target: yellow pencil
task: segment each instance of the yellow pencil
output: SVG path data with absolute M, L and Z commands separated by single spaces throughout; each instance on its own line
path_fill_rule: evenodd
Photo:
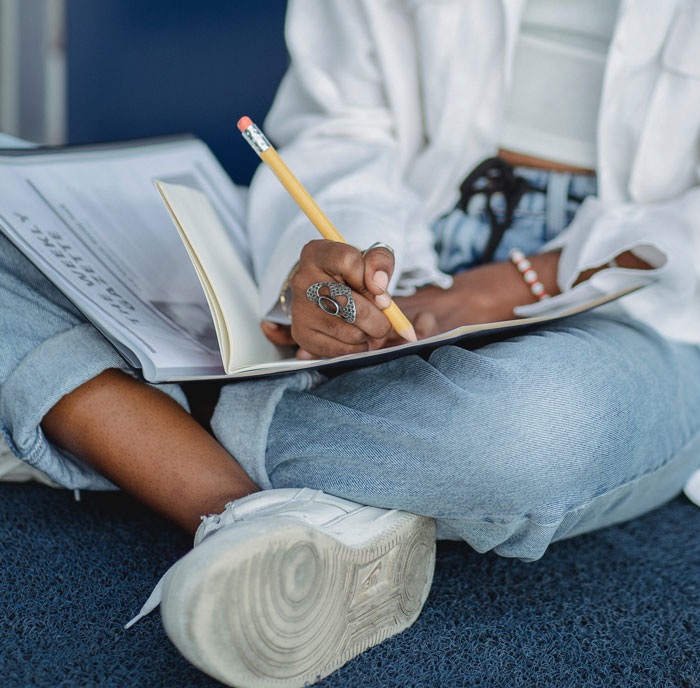
M 319 207 L 305 188 L 292 173 L 262 131 L 253 123 L 249 117 L 244 116 L 238 122 L 238 127 L 244 137 L 260 157 L 272 170 L 285 188 L 324 238 L 333 241 L 347 243 L 342 236 Z M 414 329 L 410 322 L 392 300 L 390 306 L 382 310 L 398 334 L 408 341 L 417 341 Z

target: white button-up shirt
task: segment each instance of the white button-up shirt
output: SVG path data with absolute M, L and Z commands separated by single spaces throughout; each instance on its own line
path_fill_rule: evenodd
M 264 127 L 284 158 L 350 244 L 363 248 L 381 240 L 396 250 L 396 270 L 389 288 L 397 295 L 429 282 L 447 286 L 451 280 L 437 269 L 429 223 L 456 203 L 459 183 L 476 163 L 497 151 L 516 38 L 525 0 L 290 0 L 286 30 L 291 63 Z M 597 149 L 599 195 L 584 202 L 570 227 L 546 248 L 562 247 L 557 281 L 566 294 L 520 310 L 525 315 L 553 308 L 577 289 L 595 293 L 627 286 L 639 271 L 608 268 L 572 290 L 577 274 L 632 248 L 654 266 L 655 284 L 620 301 L 624 309 L 671 338 L 700 344 L 700 0 L 622 0 L 607 61 L 598 121 Z M 263 315 L 275 308 L 280 288 L 305 243 L 319 236 L 270 172 L 262 166 L 255 175 L 249 195 L 249 227 L 255 270 L 261 289 Z

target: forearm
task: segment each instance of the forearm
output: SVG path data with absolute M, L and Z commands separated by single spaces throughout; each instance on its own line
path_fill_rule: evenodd
M 372 273 L 378 266 L 369 267 L 356 249 L 342 245 L 343 251 L 355 254 L 357 274 L 349 280 L 348 263 L 331 257 L 340 250 L 336 242 L 314 241 L 306 245 L 292 283 L 294 316 L 291 333 L 267 323 L 263 328 L 268 338 L 280 345 L 298 344 L 302 351 L 302 357 L 331 356 L 363 351 L 397 343 L 389 331 L 388 323 L 378 308 L 385 307 L 377 301 L 376 308 L 370 304 L 382 297 L 377 290 L 368 291 L 366 285 L 372 285 Z M 411 296 L 395 298 L 396 303 L 414 325 L 419 338 L 447 331 L 465 325 L 514 319 L 515 307 L 533 303 L 537 300 L 517 267 L 510 260 L 475 267 L 455 275 L 452 286 L 448 290 L 432 285 L 421 287 Z M 323 314 L 304 295 L 309 284 L 329 280 L 347 283 L 354 289 L 358 316 L 353 326 L 333 316 Z M 557 281 L 560 251 L 531 255 L 529 260 L 548 294 L 555 296 L 560 293 Z M 616 257 L 619 267 L 642 269 L 652 267 L 629 252 Z M 586 279 L 607 265 L 601 265 L 579 274 L 577 283 Z M 381 268 L 387 277 L 392 271 L 391 260 Z
M 532 293 L 515 266 L 509 261 L 481 265 L 454 275 L 453 286 L 446 290 L 432 285 L 420 288 L 411 296 L 397 299 L 398 304 L 410 319 L 423 312 L 431 312 L 436 317 L 440 331 L 446 331 L 462 325 L 513 319 L 513 307 L 535 301 Z M 531 262 L 548 292 L 553 295 L 559 293 L 555 278 L 559 253 L 548 253 L 530 257 Z
M 409 318 L 414 318 L 418 313 L 430 311 L 437 319 L 440 331 L 446 331 L 462 325 L 507 320 L 514 318 L 514 307 L 536 302 L 536 298 L 518 270 L 510 261 L 505 261 L 478 266 L 455 275 L 453 286 L 447 290 L 432 286 L 422 287 L 414 295 L 396 300 Z M 528 259 L 548 293 L 553 296 L 560 293 L 557 281 L 557 271 L 560 251 L 531 255 Z M 649 269 L 649 265 L 628 251 L 615 258 L 618 266 L 626 268 Z M 581 273 L 576 281 L 577 285 L 607 265 L 601 265 Z

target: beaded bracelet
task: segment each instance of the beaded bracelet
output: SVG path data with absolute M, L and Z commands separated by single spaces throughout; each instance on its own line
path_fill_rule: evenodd
M 509 252 L 509 258 L 521 274 L 524 280 L 528 285 L 532 294 L 540 301 L 551 297 L 546 290 L 544 285 L 539 279 L 538 275 L 525 255 L 519 249 L 515 248 Z

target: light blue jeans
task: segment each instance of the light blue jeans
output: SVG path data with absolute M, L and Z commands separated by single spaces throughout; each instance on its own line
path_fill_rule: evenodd
M 224 386 L 211 424 L 218 439 L 262 488 L 308 486 L 367 504 L 403 509 L 436 517 L 440 537 L 463 539 L 476 549 L 524 559 L 540 558 L 550 542 L 635 517 L 674 497 L 700 463 L 700 350 L 668 341 L 645 326 L 613 311 L 586 314 L 472 351 L 449 345 L 424 356 L 411 356 L 330 377 L 308 372 Z M 86 319 L 0 235 L 0 429 L 14 453 L 68 488 L 109 488 L 111 483 L 75 458 L 46 441 L 39 424 L 44 414 L 63 396 L 107 368 L 130 369 Z M 546 194 L 527 194 L 497 258 L 514 242 L 530 253 L 564 227 L 574 209 L 566 194 L 591 181 L 527 171 L 546 186 Z M 483 211 L 471 206 L 469 214 L 451 213 L 436 224 L 436 238 L 445 267 L 467 267 L 485 243 Z M 186 407 L 185 396 L 177 385 L 160 387 Z

